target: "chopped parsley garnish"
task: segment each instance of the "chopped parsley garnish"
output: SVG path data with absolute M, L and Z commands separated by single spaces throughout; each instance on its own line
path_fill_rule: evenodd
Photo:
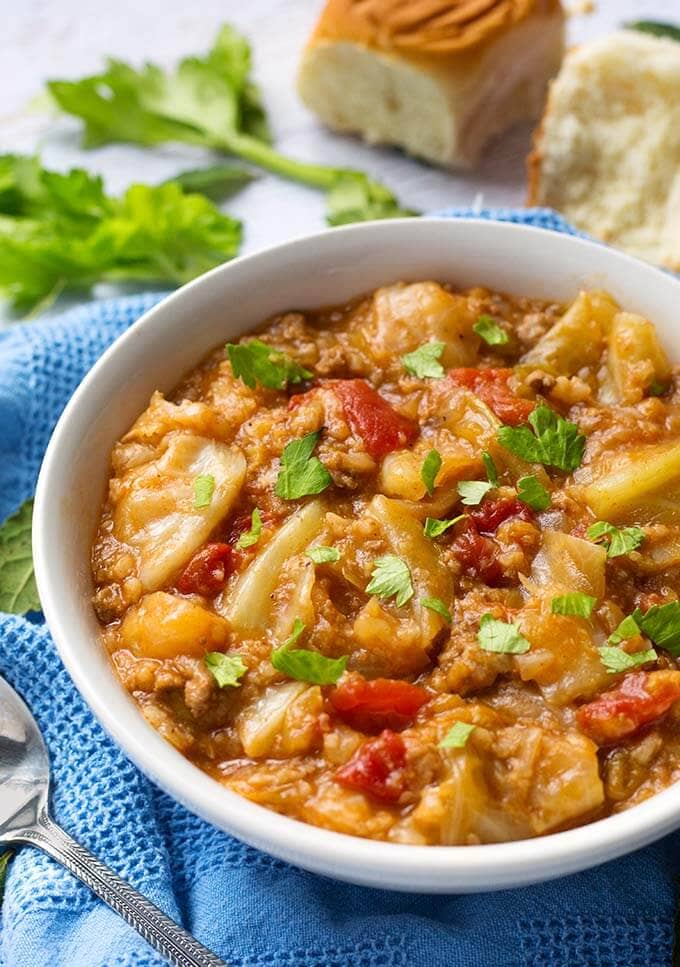
M 588 528 L 587 537 L 597 543 L 604 541 L 607 545 L 607 556 L 611 558 L 624 555 L 638 548 L 645 538 L 645 530 L 638 526 L 634 526 L 619 528 L 605 521 L 598 521 Z
M 240 679 L 248 669 L 240 654 L 230 655 L 218 652 L 210 652 L 205 655 L 204 660 L 205 665 L 212 674 L 219 687 L 240 687 Z
M 429 496 L 433 495 L 436 477 L 442 465 L 442 457 L 436 449 L 431 449 L 423 461 L 420 475 Z
M 640 629 L 633 615 L 629 615 L 623 619 L 615 630 L 608 638 L 608 644 L 613 646 L 621 643 L 622 641 L 640 634 Z
M 480 504 L 486 494 L 493 488 L 493 483 L 486 481 L 462 481 L 458 483 L 457 488 L 462 503 L 467 506 L 475 506 Z
M 13 514 L 0 525 L 0 612 L 15 614 L 22 614 L 32 611 L 40 611 L 41 607 L 34 576 L 31 539 L 33 500 L 28 500 Z
M 481 618 L 477 638 L 479 646 L 485 651 L 497 653 L 518 654 L 526 653 L 531 647 L 530 643 L 521 633 L 519 628 L 513 623 L 508 623 L 495 618 L 488 612 Z
M 639 21 L 628 22 L 624 24 L 625 28 L 649 34 L 658 37 L 663 37 L 680 42 L 680 26 L 663 22 L 644 20 Z
M 509 337 L 507 333 L 497 322 L 492 316 L 483 313 L 472 327 L 474 332 L 490 346 L 501 345 L 506 345 L 509 341 Z
M 657 397 L 661 396 L 666 393 L 669 388 L 668 384 L 665 384 L 655 379 L 649 386 L 647 390 L 648 395 Z
M 371 579 L 366 588 L 366 593 L 374 594 L 380 598 L 389 598 L 395 595 L 395 602 L 397 606 L 402 606 L 410 600 L 414 593 L 410 571 L 405 561 L 393 554 L 388 554 L 377 559 L 371 575 Z
M 655 605 L 651 607 L 643 614 L 638 608 L 633 613 L 632 617 L 640 631 L 648 637 L 658 647 L 666 650 L 676 657 L 680 656 L 680 601 L 675 601 L 662 605 Z
M 213 475 L 209 474 L 205 475 L 200 475 L 195 478 L 193 486 L 194 492 L 194 509 L 202 509 L 208 507 L 211 503 L 215 487 L 215 479 Z
M 572 471 L 581 465 L 586 439 L 579 431 L 577 426 L 561 417 L 545 404 L 541 404 L 529 415 L 528 420 L 534 432 L 526 426 L 515 427 L 501 426 L 497 432 L 498 441 L 514 454 L 531 463 L 539 463 L 566 471 Z
M 449 610 L 443 601 L 437 597 L 428 597 L 420 599 L 423 606 L 436 613 L 448 624 L 452 624 L 452 616 Z
M 349 656 L 344 656 L 338 659 L 330 659 L 320 653 L 306 649 L 295 649 L 291 648 L 305 630 L 305 626 L 300 619 L 296 618 L 293 625 L 292 633 L 282 646 L 271 652 L 271 663 L 275 669 L 293 679 L 313 684 L 324 685 L 335 684 L 346 669 Z
M 408 373 L 419 378 L 442 378 L 445 372 L 439 361 L 445 347 L 443 342 L 434 341 L 423 344 L 417 349 L 401 357 L 404 366 Z
M 461 514 L 451 519 L 438 519 L 427 517 L 424 523 L 424 535 L 431 538 L 439 537 L 455 524 L 467 516 L 466 514 Z
M 461 748 L 465 746 L 471 733 L 475 730 L 476 726 L 473 724 L 457 721 L 451 728 L 439 744 L 439 748 L 447 749 L 448 748 Z
M 602 663 L 610 674 L 627 671 L 657 659 L 657 652 L 652 648 L 644 651 L 633 653 L 628 653 L 617 647 L 603 646 L 598 649 Z
M 484 465 L 488 480 L 492 485 L 493 487 L 497 487 L 499 481 L 498 476 L 498 472 L 491 454 L 486 451 L 482 451 L 482 460 Z
M 576 616 L 586 619 L 590 619 L 593 610 L 596 603 L 596 598 L 581 592 L 573 592 L 565 595 L 554 597 L 551 603 L 551 610 L 553 614 L 568 616 Z
M 306 556 L 311 559 L 314 563 L 319 564 L 337 562 L 340 558 L 340 553 L 338 549 L 329 546 L 318 545 L 310 548 L 306 553 Z
M 275 488 L 276 495 L 284 499 L 290 500 L 323 492 L 332 482 L 331 475 L 318 458 L 311 456 L 320 438 L 321 431 L 314 431 L 297 440 L 292 441 L 286 445 L 281 458 L 281 466 Z
M 551 501 L 551 497 L 549 492 L 538 479 L 535 475 L 528 475 L 521 478 L 517 481 L 517 493 L 518 499 L 537 512 L 544 511 L 550 506 Z
M 255 338 L 246 343 L 227 344 L 227 350 L 234 376 L 241 379 L 249 388 L 254 389 L 258 383 L 265 388 L 280 390 L 285 388 L 288 383 L 299 383 L 314 376 L 283 352 Z
M 262 530 L 262 518 L 258 508 L 254 508 L 251 515 L 251 528 L 240 535 L 236 543 L 236 549 L 244 549 L 254 545 L 260 538 Z

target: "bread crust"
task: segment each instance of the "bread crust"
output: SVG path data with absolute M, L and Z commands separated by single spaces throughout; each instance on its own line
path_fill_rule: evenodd
M 309 42 L 310 46 L 323 41 L 350 41 L 373 49 L 412 57 L 445 60 L 484 44 L 532 15 L 545 16 L 561 11 L 560 0 L 328 0 Z

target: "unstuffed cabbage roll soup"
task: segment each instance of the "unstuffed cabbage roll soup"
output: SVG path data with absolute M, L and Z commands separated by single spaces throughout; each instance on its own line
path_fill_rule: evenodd
M 216 347 L 167 397 L 155 391 L 147 408 L 113 448 L 108 489 L 92 554 L 94 606 L 116 674 L 152 727 L 215 781 L 250 800 L 295 819 L 344 833 L 403 844 L 464 845 L 525 839 L 573 827 L 630 808 L 680 777 L 680 397 L 676 375 L 651 321 L 626 310 L 604 291 L 583 291 L 568 305 L 425 281 L 392 284 L 336 307 L 283 312 L 236 341 Z

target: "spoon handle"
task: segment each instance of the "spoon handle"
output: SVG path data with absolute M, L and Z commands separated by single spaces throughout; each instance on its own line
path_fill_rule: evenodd
M 229 967 L 223 961 L 202 945 L 146 898 L 74 840 L 47 816 L 43 815 L 34 827 L 21 831 L 21 839 L 38 847 L 58 861 L 75 875 L 116 912 L 174 967 Z

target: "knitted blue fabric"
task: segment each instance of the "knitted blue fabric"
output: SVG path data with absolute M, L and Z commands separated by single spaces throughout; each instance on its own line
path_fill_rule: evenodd
M 588 872 L 532 888 L 469 896 L 421 896 L 358 888 L 306 873 L 251 849 L 199 820 L 154 787 L 120 752 L 94 720 L 64 671 L 45 626 L 17 617 L 0 616 L 0 673 L 19 689 L 35 713 L 49 747 L 54 775 L 53 813 L 64 828 L 235 967 L 667 967 L 671 962 L 674 886 L 680 837 L 674 835 L 640 852 Z M 0 520 L 32 493 L 43 452 L 56 419 L 84 373 L 108 345 L 159 297 L 147 295 L 99 303 L 0 333 Z M 142 940 L 67 872 L 33 848 L 25 847 L 11 860 L 2 915 L 2 964 L 6 967 L 148 967 L 162 962 Z M 475 213 L 567 232 L 574 230 L 548 210 Z

